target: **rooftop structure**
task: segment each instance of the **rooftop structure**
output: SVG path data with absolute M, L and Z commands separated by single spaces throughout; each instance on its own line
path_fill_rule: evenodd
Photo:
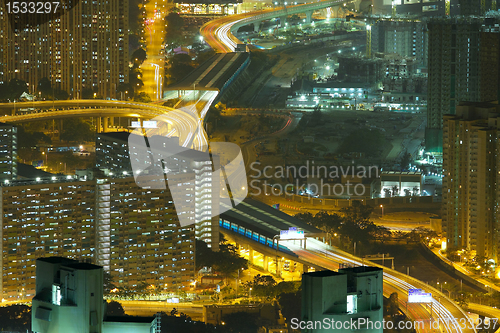
M 372 324 L 377 322 L 381 323 L 383 318 L 383 272 L 381 268 L 363 266 L 359 267 L 338 269 L 338 272 L 330 271 L 321 271 L 302 274 L 302 321 L 316 323 L 320 321 L 321 325 L 313 330 L 307 330 L 314 332 L 329 332 L 333 328 L 325 326 L 324 322 L 356 322 L 359 317 L 371 322 L 372 326 L 366 325 L 359 329 L 369 332 L 382 332 L 384 328 Z M 341 332 L 351 332 L 351 327 L 343 328 L 335 327 Z

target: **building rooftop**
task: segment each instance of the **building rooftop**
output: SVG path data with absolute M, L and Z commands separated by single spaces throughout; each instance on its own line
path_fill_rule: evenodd
M 166 88 L 166 90 L 193 90 L 197 88 L 204 89 L 221 90 L 229 79 L 244 62 L 248 60 L 249 54 L 245 52 L 235 52 L 229 53 L 217 54 L 208 59 L 189 74 L 184 79 L 177 83 Z
M 22 163 L 17 163 L 17 176 L 21 178 L 34 179 L 38 177 L 43 178 L 54 176 L 56 174 L 54 174 L 38 169 L 31 165 Z
M 109 132 L 105 133 L 98 133 L 97 136 L 99 136 L 114 140 L 119 141 L 126 143 L 128 142 L 128 138 L 130 134 L 131 133 L 125 132 Z
M 37 258 L 37 261 L 41 261 L 49 263 L 58 264 L 72 264 L 79 263 L 77 262 L 79 261 L 68 258 L 62 257 L 55 256 L 51 257 L 47 257 Z
M 187 148 L 179 145 L 179 137 L 168 137 L 155 135 L 151 137 L 148 137 L 148 140 L 158 140 L 159 142 L 163 142 L 165 149 L 166 153 L 178 155 L 180 157 L 184 157 L 191 160 L 198 161 L 205 161 L 210 159 L 208 154 L 205 152 Z M 103 133 L 98 135 L 105 137 L 109 139 L 119 141 L 123 143 L 128 145 L 129 135 L 138 136 L 138 135 L 134 133 L 120 132 L 111 132 L 109 133 Z
M 319 271 L 306 273 L 302 274 L 305 275 L 309 277 L 325 277 L 332 276 L 345 275 L 343 274 L 338 272 L 327 270 L 323 271 Z
M 89 270 L 102 269 L 102 266 L 100 266 L 88 263 L 80 262 L 76 262 L 78 263 L 66 264 L 63 266 L 67 267 L 80 270 Z
M 153 316 L 149 317 L 135 316 L 107 316 L 104 320 L 104 322 L 113 322 L 134 323 L 151 323 L 156 318 Z
M 345 273 L 349 272 L 358 273 L 373 272 L 382 271 L 383 269 L 378 267 L 366 266 L 359 266 L 355 267 L 351 267 L 339 269 L 339 272 Z
M 296 227 L 302 230 L 306 233 L 322 233 L 322 231 L 312 226 L 311 226 L 296 218 L 280 211 L 272 207 L 247 197 L 245 200 L 232 209 L 221 214 L 223 218 L 229 221 L 237 223 L 237 224 L 254 231 L 269 238 L 279 235 L 281 230 L 287 230 L 291 227 Z
M 73 259 L 62 257 L 54 256 L 52 257 L 47 257 L 37 258 L 37 261 L 40 261 L 55 264 L 60 264 L 66 267 L 82 270 L 87 270 L 100 269 L 103 267 L 96 265 L 92 264 L 78 261 Z

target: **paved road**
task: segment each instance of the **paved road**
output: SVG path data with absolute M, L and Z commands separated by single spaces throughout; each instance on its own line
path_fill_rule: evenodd
M 156 1 L 154 2 L 150 2 L 144 5 L 146 10 L 146 16 L 144 24 L 145 34 L 147 44 L 146 47 L 147 58 L 140 67 L 142 74 L 141 80 L 143 81 L 144 85 L 140 90 L 141 92 L 145 92 L 154 100 L 162 99 L 162 92 L 165 58 L 159 53 L 162 49 L 163 40 L 165 35 L 165 22 L 164 17 L 171 5 L 165 5 L 165 1 Z
M 500 292 L 500 287 L 491 282 L 487 280 L 477 276 L 460 264 L 452 261 L 442 255 L 439 248 L 433 248 L 432 250 L 440 259 L 444 261 L 448 264 L 452 266 L 457 270 L 464 274 L 469 276 L 479 282 L 483 284 L 486 288 L 490 288 Z
M 191 319 L 201 321 L 203 320 L 203 305 L 190 303 L 168 303 L 165 301 L 132 301 L 118 300 L 124 309 L 127 315 L 142 316 L 151 316 L 159 312 L 164 312 L 169 313 L 175 308 L 179 313 L 183 313 L 191 317 Z
M 408 317 L 414 321 L 424 321 L 424 327 L 416 327 L 417 332 L 431 332 L 435 331 L 430 327 L 430 322 L 439 318 L 442 324 L 439 326 L 440 332 L 455 333 L 472 333 L 476 330 L 467 327 L 463 329 L 458 323 L 462 320 L 468 320 L 467 314 L 451 300 L 437 290 L 418 280 L 406 275 L 371 262 L 360 259 L 344 252 L 332 248 L 320 242 L 313 239 L 308 239 L 307 249 L 303 249 L 289 241 L 282 242 L 302 259 L 332 270 L 338 269 L 340 263 L 349 263 L 353 265 L 358 266 L 365 264 L 372 266 L 379 267 L 384 269 L 384 295 L 388 296 L 393 292 L 397 292 L 400 304 L 400 308 L 407 313 Z M 432 306 L 425 304 L 406 303 L 409 289 L 422 289 L 433 294 Z

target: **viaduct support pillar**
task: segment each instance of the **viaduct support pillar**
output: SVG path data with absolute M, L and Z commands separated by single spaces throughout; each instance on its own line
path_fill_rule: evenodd
M 254 262 L 254 250 L 250 248 L 249 251 L 249 259 L 248 259 L 251 264 L 255 263 Z
M 108 117 L 103 117 L 103 131 L 104 133 L 107 132 L 108 126 L 109 125 L 108 120 L 109 120 Z
M 287 20 L 287 16 L 284 16 L 280 17 L 280 22 L 281 28 L 284 28 L 286 26 Z
M 312 16 L 313 12 L 312 11 L 308 11 L 304 14 L 306 14 L 306 24 L 310 24 L 312 21 Z
M 258 21 L 253 23 L 254 27 L 254 32 L 258 32 L 260 29 L 260 27 L 261 21 Z
M 263 266 L 264 270 L 268 271 L 269 269 L 269 257 L 265 255 L 264 254 L 263 262 Z
M 101 118 L 102 117 L 97 117 L 96 120 L 96 132 L 99 133 L 101 132 L 102 128 L 101 121 L 102 123 Z

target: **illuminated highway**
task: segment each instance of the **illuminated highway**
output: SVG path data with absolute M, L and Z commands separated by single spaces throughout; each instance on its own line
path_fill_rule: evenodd
M 493 319 L 489 323 L 483 322 L 478 322 L 476 326 L 480 329 L 483 328 L 487 329 L 491 327 L 491 328 L 495 329 L 495 333 L 500 333 L 500 309 L 484 305 L 472 303 L 469 303 L 468 306 L 471 311 L 480 314 L 487 316 Z
M 221 53 L 234 52 L 237 44 L 243 43 L 234 36 L 232 32 L 245 25 L 277 17 L 281 17 L 329 7 L 336 6 L 349 1 L 343 0 L 324 0 L 316 2 L 291 6 L 285 8 L 281 7 L 248 13 L 233 15 L 220 18 L 209 22 L 202 26 L 200 31 L 206 42 L 217 52 Z
M 457 270 L 466 275 L 471 277 L 477 281 L 483 284 L 486 288 L 490 288 L 495 290 L 500 293 L 500 287 L 493 283 L 481 277 L 474 274 L 463 266 L 450 260 L 446 257 L 442 255 L 440 249 L 438 248 L 433 248 L 435 249 L 431 249 L 439 258 L 456 269 Z
M 146 14 L 146 18 L 144 24 L 144 29 L 146 45 L 146 51 L 147 57 L 140 67 L 142 74 L 141 79 L 145 85 L 139 90 L 147 93 L 152 100 L 157 100 L 161 99 L 165 58 L 161 53 L 163 41 L 165 34 L 165 22 L 164 17 L 172 5 L 163 0 L 144 4 Z
M 158 125 L 163 132 L 155 133 L 170 136 L 179 136 L 180 143 L 186 147 L 192 147 L 196 149 L 201 149 L 207 145 L 207 140 L 205 132 L 200 130 L 203 118 L 218 92 L 208 91 L 201 93 L 199 98 L 193 101 L 194 105 L 188 105 L 179 110 L 154 104 L 148 104 L 133 102 L 98 100 L 74 100 L 9 103 L 0 103 L 0 109 L 5 115 L 0 118 L 1 122 L 22 122 L 72 117 L 101 117 L 112 116 L 135 117 L 143 119 L 152 119 L 160 116 L 164 126 L 160 122 Z M 16 115 L 10 115 L 15 108 Z M 201 107 L 197 116 L 197 107 Z
M 468 322 L 468 317 L 466 313 L 452 301 L 435 289 L 420 281 L 406 275 L 371 262 L 367 261 L 363 262 L 358 258 L 332 248 L 314 239 L 308 239 L 306 250 L 297 245 L 292 241 L 285 241 L 279 242 L 290 249 L 302 259 L 331 270 L 337 270 L 340 263 L 358 266 L 366 264 L 372 266 L 384 268 L 384 296 L 388 297 L 392 292 L 397 292 L 401 310 L 406 311 L 409 318 L 415 321 L 425 321 L 425 327 L 417 327 L 417 331 L 422 332 L 433 332 L 430 326 L 430 320 L 440 319 L 440 324 L 439 328 L 441 332 L 458 332 L 469 333 L 476 332 L 476 330 L 465 325 L 461 325 L 462 322 Z M 409 289 L 420 289 L 433 294 L 432 305 L 411 303 L 406 304 Z

